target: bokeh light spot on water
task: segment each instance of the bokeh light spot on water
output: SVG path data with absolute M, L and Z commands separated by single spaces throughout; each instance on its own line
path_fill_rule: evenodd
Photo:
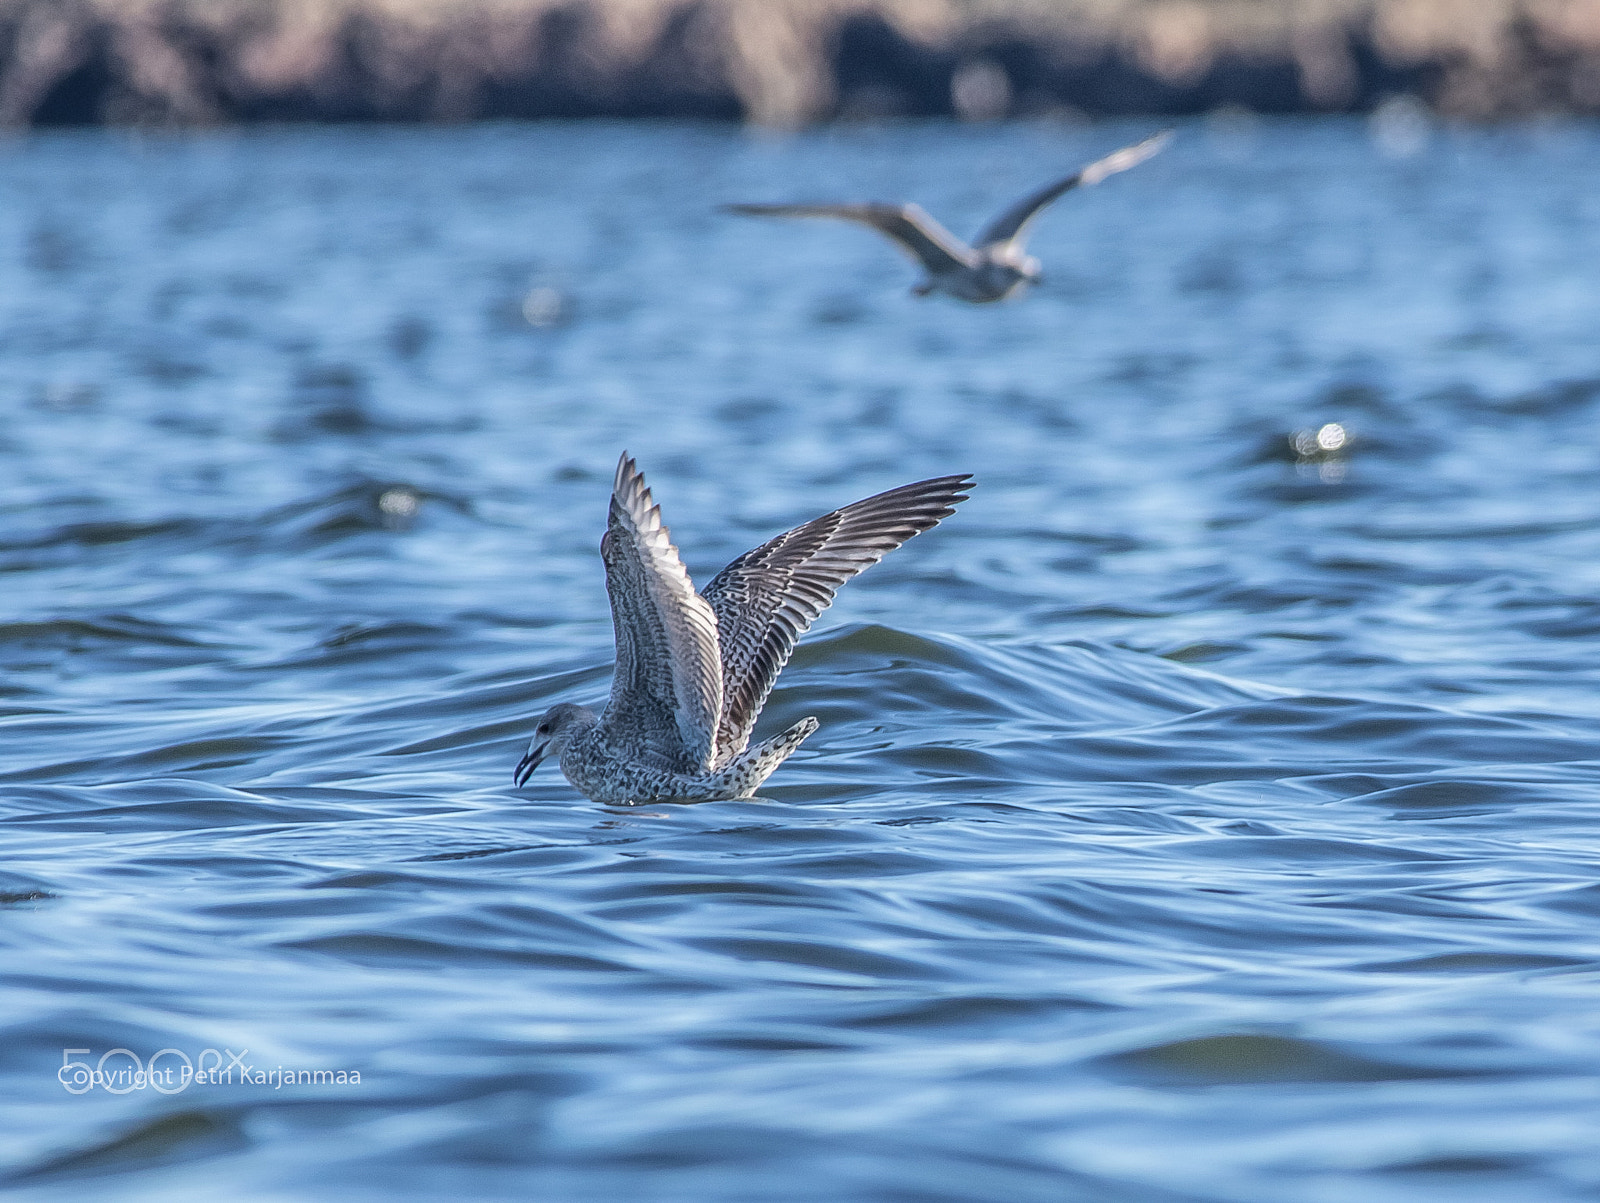
M 1347 478 L 1349 468 L 1346 456 L 1351 440 L 1349 432 L 1341 422 L 1327 422 L 1318 427 L 1298 430 L 1289 435 L 1290 445 L 1295 454 L 1295 463 L 1298 475 L 1303 478 L 1311 478 L 1328 485 L 1342 484 Z
M 1304 460 L 1324 458 L 1337 454 L 1345 449 L 1350 440 L 1350 435 L 1342 423 L 1330 422 L 1317 427 L 1298 430 L 1291 434 L 1289 440 L 1292 448 L 1298 457 Z
M 541 328 L 559 325 L 568 317 L 569 305 L 566 296 L 554 286 L 542 285 L 530 289 L 525 295 L 521 304 L 522 315 L 529 325 Z
M 58 379 L 47 383 L 38 395 L 38 403 L 45 408 L 61 412 L 81 411 L 93 408 L 99 399 L 99 389 L 93 384 L 82 380 Z
M 1369 123 L 1374 142 L 1382 153 L 1390 158 L 1403 159 L 1416 155 L 1426 147 L 1431 137 L 1433 120 L 1432 115 L 1425 103 L 1411 94 L 1400 94 L 1388 98 L 1379 103 L 1370 114 Z
M 387 524 L 397 527 L 408 525 L 419 514 L 421 507 L 421 499 L 414 491 L 404 488 L 392 487 L 383 491 L 378 498 L 377 508 Z

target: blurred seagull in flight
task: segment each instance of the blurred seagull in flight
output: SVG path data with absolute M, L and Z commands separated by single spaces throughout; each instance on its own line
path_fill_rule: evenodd
M 1171 139 L 1173 130 L 1166 130 L 1112 153 L 1022 199 L 989 224 L 971 247 L 954 236 L 916 204 L 863 203 L 857 204 L 735 204 L 724 206 L 725 211 L 752 216 L 830 217 L 866 224 L 888 236 L 920 262 L 928 276 L 911 291 L 920 297 L 938 291 L 975 304 L 1002 300 L 1026 285 L 1041 281 L 1041 263 L 1025 251 L 1026 230 L 1034 218 L 1053 201 L 1074 188 L 1091 186 L 1112 175 L 1134 167 L 1159 152 Z
M 624 453 L 616 469 L 607 530 L 600 544 L 614 624 L 616 660 L 610 700 L 602 713 L 564 702 L 545 712 L 513 777 L 520 788 L 545 758 L 556 757 L 567 781 L 596 802 L 623 803 L 659 799 L 716 800 L 748 797 L 820 724 L 810 716 L 751 749 L 750 735 L 769 692 L 797 642 L 842 584 L 903 543 L 949 516 L 973 483 L 966 473 L 916 482 L 867 498 L 796 527 L 734 560 L 697 594 L 634 460 Z

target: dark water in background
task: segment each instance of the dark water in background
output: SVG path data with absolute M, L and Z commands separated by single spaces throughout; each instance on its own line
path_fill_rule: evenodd
M 1600 349 L 1600 131 L 1575 125 L 1441 132 L 1410 158 L 1385 157 L 1358 122 L 1187 129 L 1167 154 L 1055 209 L 1037 229 L 1048 281 L 1024 302 L 981 310 L 907 297 L 915 273 L 867 231 L 722 218 L 716 201 L 912 195 L 965 234 L 1017 192 L 1150 128 L 884 126 L 774 141 L 671 125 L 292 131 L 141 141 L 103 134 L 32 138 L 0 148 L 0 981 L 0 1169 L 15 1197 L 1262 1201 L 1572 1200 L 1600 1193 Z M 580 798 L 549 768 L 518 794 L 509 779 L 537 709 L 604 694 L 612 650 L 596 546 L 620 449 L 638 454 L 697 579 L 790 523 L 913 477 L 973 470 L 981 487 L 952 520 L 847 587 L 782 679 L 761 730 L 816 713 L 824 729 L 750 802 L 608 810 Z M 224 1083 L 69 1095 L 55 1070 L 118 1048 L 211 1064 L 360 1071 L 360 1085 Z M 1338 454 L 1296 456 L 1289 436 L 1335 422 L 1350 436 Z

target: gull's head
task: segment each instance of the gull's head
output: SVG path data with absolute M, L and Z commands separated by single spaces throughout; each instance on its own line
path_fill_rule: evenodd
M 595 713 L 588 708 L 568 703 L 561 703 L 549 709 L 539 720 L 527 752 L 517 766 L 514 775 L 515 784 L 520 788 L 542 761 L 550 757 L 559 757 L 570 743 L 591 728 L 598 721 Z

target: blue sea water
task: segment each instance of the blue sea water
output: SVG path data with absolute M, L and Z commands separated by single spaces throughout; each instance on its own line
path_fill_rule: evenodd
M 981 309 L 908 296 L 915 270 L 869 230 L 733 218 L 714 207 L 731 200 L 914 198 L 964 235 L 1017 195 L 1152 126 L 886 124 L 770 138 L 712 126 L 586 124 L 29 136 L 0 147 L 0 1187 L 17 1199 L 443 1199 L 1443 1203 L 1596 1199 L 1600 1180 L 1600 129 L 1564 124 L 1437 130 L 1401 146 L 1357 119 L 1188 123 L 1165 154 L 1054 207 L 1036 226 L 1046 282 L 1020 301 Z M 970 470 L 980 485 L 955 515 L 846 587 L 783 674 L 760 731 L 816 714 L 822 728 L 752 801 L 620 808 L 587 802 L 547 766 L 520 792 L 510 776 L 540 709 L 605 696 L 612 638 L 597 548 L 613 464 L 624 447 L 640 459 L 696 579 L 790 524 L 909 479 Z

